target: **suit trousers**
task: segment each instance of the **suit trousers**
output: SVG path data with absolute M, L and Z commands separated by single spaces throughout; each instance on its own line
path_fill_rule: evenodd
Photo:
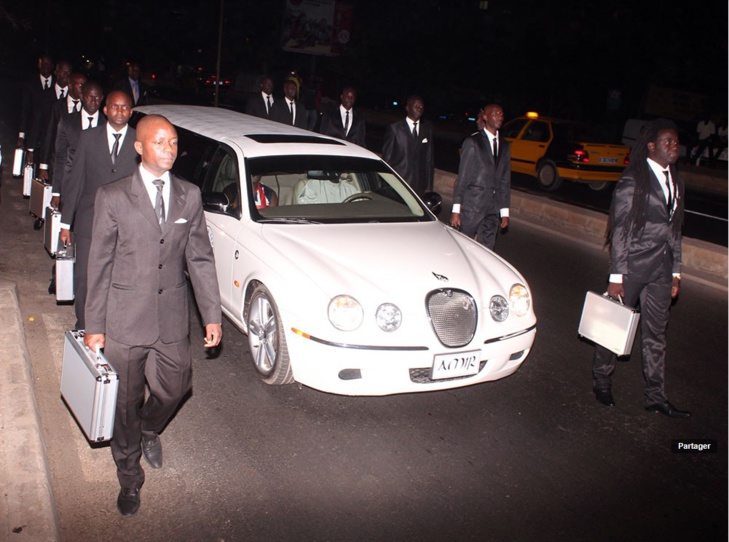
M 117 474 L 121 488 L 140 488 L 144 482 L 145 476 L 140 463 L 142 435 L 152 436 L 161 432 L 191 387 L 191 360 L 189 338 L 167 345 L 159 340 L 151 346 L 127 346 L 107 337 L 104 353 L 119 375 L 119 386 L 113 436 L 111 443 L 112 455 L 117 466 Z M 145 401 L 145 383 L 150 393 Z
M 75 255 L 73 283 L 74 281 L 74 309 L 76 317 L 76 324 L 75 328 L 81 330 L 85 329 L 85 305 L 87 294 L 87 271 L 91 241 L 90 231 L 88 232 L 83 231 L 79 232 L 74 231 Z
M 646 282 L 631 280 L 628 275 L 624 276 L 625 304 L 634 307 L 640 300 L 640 323 L 642 366 L 645 383 L 644 393 L 646 406 L 663 403 L 667 400 L 664 389 L 665 381 L 664 375 L 666 354 L 667 328 L 671 303 L 672 273 L 661 273 L 656 280 Z M 600 346 L 597 345 L 593 363 L 593 389 L 611 389 L 611 378 L 615 369 L 616 355 Z
M 478 242 L 491 250 L 494 250 L 500 223 L 500 217 L 499 210 L 496 205 L 495 197 L 495 190 L 489 189 L 492 193 L 492 198 L 485 209 L 474 209 L 467 206 L 462 206 L 461 213 L 461 224 L 460 231 L 467 236 L 472 238 L 475 236 Z

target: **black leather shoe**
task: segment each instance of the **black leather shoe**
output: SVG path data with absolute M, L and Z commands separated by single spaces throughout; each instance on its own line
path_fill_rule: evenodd
M 126 517 L 135 515 L 138 511 L 140 506 L 140 490 L 137 488 L 122 488 L 118 496 L 117 503 L 117 507 L 121 515 Z
M 691 412 L 679 410 L 667 401 L 665 403 L 650 405 L 645 407 L 647 411 L 652 412 L 660 413 L 668 417 L 675 418 L 686 418 L 691 416 Z
M 142 449 L 144 457 L 150 466 L 155 469 L 161 468 L 163 463 L 162 448 L 159 436 L 156 436 L 150 440 L 142 439 Z
M 614 406 L 615 402 L 610 389 L 595 389 L 594 391 L 596 398 L 598 402 L 605 406 Z

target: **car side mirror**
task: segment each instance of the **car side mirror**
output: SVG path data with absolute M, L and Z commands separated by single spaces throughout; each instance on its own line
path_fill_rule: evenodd
M 442 203 L 442 199 L 441 195 L 435 192 L 426 192 L 423 196 L 423 200 L 426 205 L 431 212 L 436 215 L 440 214 Z
M 217 192 L 204 192 L 202 195 L 203 209 L 206 211 L 218 213 L 225 213 L 229 204 L 228 198 L 225 194 Z

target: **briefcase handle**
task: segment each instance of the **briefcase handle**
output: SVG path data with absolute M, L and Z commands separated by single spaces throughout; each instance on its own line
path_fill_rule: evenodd
M 607 298 L 620 303 L 622 305 L 624 305 L 624 303 L 621 296 L 619 294 L 617 300 L 609 296 L 607 291 L 605 291 L 602 295 Z

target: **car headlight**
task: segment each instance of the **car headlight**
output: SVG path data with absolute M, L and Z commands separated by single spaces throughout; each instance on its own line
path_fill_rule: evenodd
M 342 331 L 351 331 L 358 328 L 361 324 L 363 320 L 363 309 L 357 300 L 347 295 L 341 295 L 333 298 L 330 302 L 328 308 L 328 317 L 333 326 Z
M 491 298 L 489 305 L 489 310 L 492 317 L 495 321 L 500 322 L 504 321 L 508 318 L 509 314 L 509 303 L 503 296 L 497 295 Z
M 509 299 L 512 311 L 518 316 L 524 316 L 529 312 L 531 304 L 530 294 L 525 286 L 517 283 L 510 288 Z
M 388 332 L 395 331 L 400 327 L 402 320 L 402 314 L 400 310 L 396 305 L 390 303 L 386 303 L 379 306 L 376 312 L 376 318 L 377 324 L 383 331 Z

